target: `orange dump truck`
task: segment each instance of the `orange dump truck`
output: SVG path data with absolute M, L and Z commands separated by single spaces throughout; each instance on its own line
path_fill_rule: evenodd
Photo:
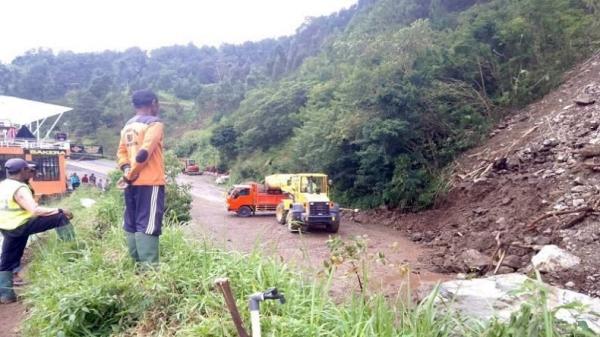
M 272 189 L 268 188 L 264 185 L 253 182 L 243 184 L 235 185 L 229 190 L 226 198 L 227 208 L 228 211 L 237 213 L 240 217 L 248 217 L 258 212 L 275 212 L 277 205 L 282 202 L 282 200 L 289 196 L 280 189 Z

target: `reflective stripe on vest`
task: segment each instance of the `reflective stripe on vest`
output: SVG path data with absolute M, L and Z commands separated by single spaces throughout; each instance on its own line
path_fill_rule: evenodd
M 20 182 L 12 179 L 6 179 L 0 183 L 0 229 L 11 230 L 16 228 L 25 223 L 28 219 L 32 217 L 32 213 L 22 208 L 14 199 L 14 195 L 17 190 L 22 187 L 28 188 L 26 184 Z

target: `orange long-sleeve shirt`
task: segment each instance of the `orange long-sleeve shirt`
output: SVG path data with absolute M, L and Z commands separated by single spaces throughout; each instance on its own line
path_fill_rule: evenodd
M 118 160 L 118 165 L 121 169 L 126 165 L 130 165 L 130 169 L 127 179 L 132 180 L 132 184 L 137 186 L 144 185 L 154 186 L 159 185 L 165 185 L 165 173 L 163 153 L 163 142 L 164 126 L 158 117 L 141 115 L 137 115 L 128 121 L 122 130 L 117 154 Z

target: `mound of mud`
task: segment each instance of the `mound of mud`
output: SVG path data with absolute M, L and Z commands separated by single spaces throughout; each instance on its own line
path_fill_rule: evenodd
M 566 75 L 564 84 L 541 100 L 510 116 L 497 126 L 483 145 L 464 154 L 455 164 L 453 185 L 449 193 L 436 209 L 415 214 L 376 210 L 360 216 L 378 219 L 382 223 L 407 232 L 411 239 L 435 249 L 433 255 L 424 260 L 435 271 L 458 273 L 473 272 L 481 274 L 520 272 L 527 274 L 532 256 L 544 245 L 555 244 L 581 258 L 581 264 L 570 270 L 545 274 L 544 279 L 550 283 L 580 291 L 596 297 L 600 295 L 600 53 Z

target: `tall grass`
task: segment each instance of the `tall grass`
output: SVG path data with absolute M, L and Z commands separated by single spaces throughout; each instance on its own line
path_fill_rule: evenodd
M 51 235 L 34 245 L 34 258 L 28 272 L 31 283 L 24 293 L 29 314 L 23 325 L 23 336 L 237 336 L 221 296 L 213 287 L 214 278 L 226 276 L 230 278 L 244 321 L 249 322 L 246 299 L 249 294 L 275 286 L 284 292 L 288 300 L 286 304 L 266 303 L 261 307 L 264 336 L 347 336 L 410 337 L 480 336 L 501 337 L 536 336 L 550 337 L 544 329 L 544 320 L 535 310 L 524 311 L 508 324 L 498 322 L 468 326 L 449 314 L 438 311 L 434 304 L 435 292 L 420 304 L 408 303 L 406 299 L 392 299 L 364 294 L 350 295 L 339 304 L 329 297 L 332 272 L 321 279 L 311 279 L 282 264 L 263 256 L 257 251 L 245 255 L 216 248 L 207 241 L 191 241 L 179 226 L 166 226 L 161 241 L 161 265 L 157 270 L 138 271 L 127 255 L 120 221 L 113 216 L 122 208 L 119 193 L 101 194 L 95 191 L 81 190 L 62 203 L 75 210 L 78 241 L 70 243 L 59 242 Z M 77 204 L 80 197 L 91 197 L 99 200 L 94 208 L 84 209 Z M 575 333 L 576 327 L 568 331 L 569 336 L 589 336 Z

